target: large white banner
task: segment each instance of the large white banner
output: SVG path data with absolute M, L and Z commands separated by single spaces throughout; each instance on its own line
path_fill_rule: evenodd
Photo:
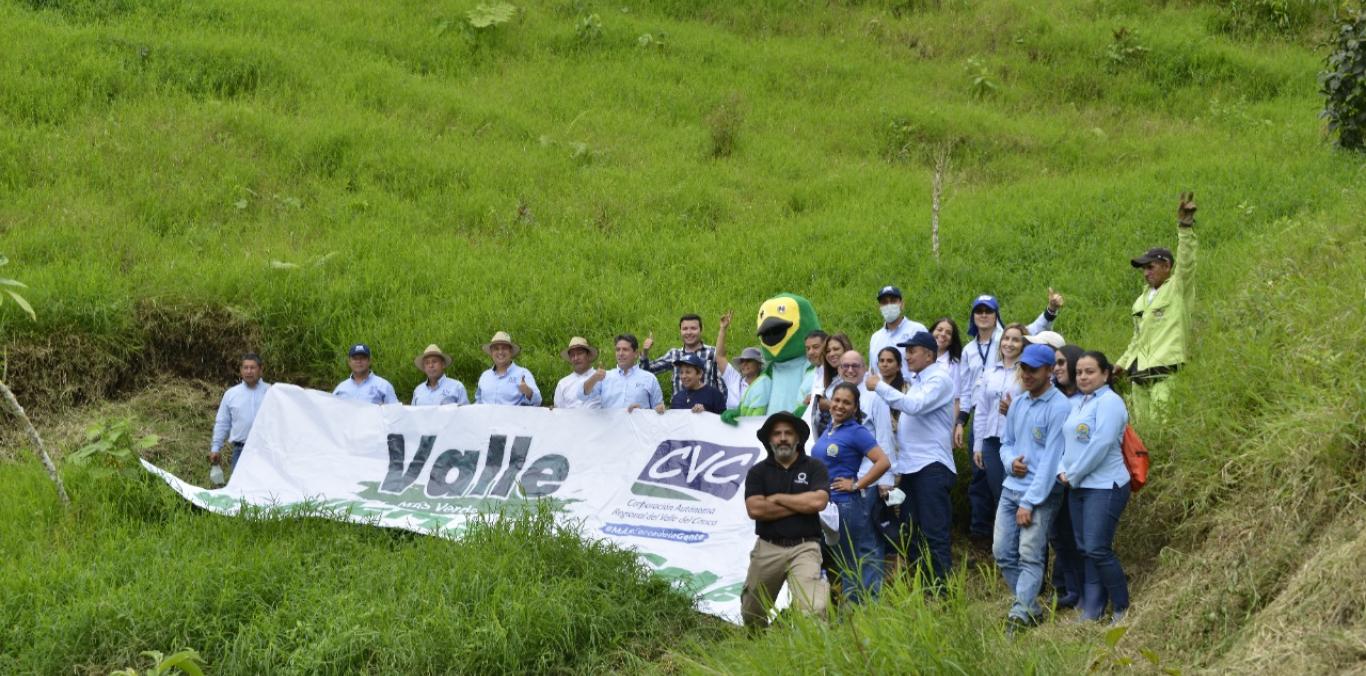
M 223 515 L 236 514 L 243 504 L 265 507 L 322 506 L 342 519 L 458 538 L 472 517 L 546 504 L 564 519 L 580 524 L 586 537 L 607 539 L 635 550 L 657 574 L 676 581 L 700 598 L 700 609 L 738 623 L 740 597 L 755 534 L 744 507 L 744 476 L 765 454 L 755 435 L 760 419 L 743 420 L 738 427 L 727 426 L 714 415 L 673 410 L 666 413 L 483 406 L 415 407 L 353 403 L 324 393 L 278 383 L 271 388 L 258 413 L 243 456 L 226 487 L 214 491 L 193 486 L 144 461 L 143 465 L 194 504 Z

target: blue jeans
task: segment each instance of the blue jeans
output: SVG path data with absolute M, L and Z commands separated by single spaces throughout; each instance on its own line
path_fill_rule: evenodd
M 876 532 L 873 510 L 879 506 L 876 486 L 858 492 L 843 494 L 849 497 L 848 501 L 836 503 L 840 518 L 839 541 L 835 550 L 835 565 L 840 575 L 842 597 L 857 602 L 868 596 L 875 596 L 879 593 L 883 577 L 883 555 L 880 535 Z M 868 498 L 867 491 L 872 491 L 872 498 Z
M 235 469 L 235 466 L 243 454 L 244 448 L 244 443 L 232 442 L 230 444 L 232 448 L 232 458 L 230 462 L 230 469 Z
M 903 527 L 909 536 L 909 546 L 906 555 L 910 567 L 927 564 L 934 583 L 944 583 L 952 566 L 951 560 L 950 533 L 952 521 L 952 506 L 951 491 L 956 482 L 956 474 L 942 463 L 935 462 L 914 473 L 901 475 L 899 487 L 907 496 L 902 506 Z
M 1113 549 L 1113 542 L 1117 525 L 1131 493 L 1127 481 L 1123 485 L 1102 489 L 1072 488 L 1070 492 L 1070 510 L 1078 548 L 1083 558 L 1084 578 L 1081 604 L 1082 618 L 1089 620 L 1101 619 L 1108 601 L 1116 613 L 1127 610 L 1130 601 L 1125 574 Z
M 993 532 L 992 524 L 995 512 L 995 501 L 993 500 L 989 477 L 986 471 L 977 467 L 975 463 L 969 462 L 971 473 L 967 490 L 967 498 L 969 509 L 969 529 L 972 536 L 991 537 Z M 971 422 L 965 426 L 964 442 L 970 456 L 974 444 Z M 997 494 L 999 494 L 999 481 L 998 486 Z
M 1058 593 L 1060 606 L 1070 607 L 1079 603 L 1083 589 L 1084 567 L 1073 528 L 1070 509 L 1070 489 L 1063 486 L 1062 507 L 1055 517 L 1049 537 L 1049 542 L 1053 549 L 1054 557 L 1052 583 L 1054 588 Z
M 1002 461 L 1000 452 L 1002 440 L 998 437 L 988 437 L 983 439 L 983 449 L 982 453 L 987 485 L 991 498 L 992 513 L 995 514 L 1002 495 L 1003 484 L 1007 470 Z
M 1037 600 L 1043 582 L 1048 535 L 1053 521 L 1061 505 L 1061 488 L 1055 486 L 1055 490 L 1041 503 L 1033 507 L 1030 526 L 1020 527 L 1016 521 L 1016 513 L 1024 496 L 1023 492 L 1004 488 L 995 518 L 993 552 L 1006 584 L 1015 595 L 1015 601 L 1009 612 L 1010 617 L 1023 621 L 1032 621 L 1042 616 L 1043 610 Z

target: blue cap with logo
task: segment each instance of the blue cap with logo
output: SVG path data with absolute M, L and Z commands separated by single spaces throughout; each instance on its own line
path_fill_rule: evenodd
M 348 358 L 361 356 L 366 357 L 371 357 L 371 351 L 367 344 L 358 344 L 351 345 L 347 353 Z
M 1020 362 L 1032 368 L 1036 368 L 1055 365 L 1055 351 L 1051 346 L 1041 343 L 1030 344 L 1025 347 L 1020 358 Z
M 923 347 L 937 354 L 938 350 L 938 344 L 930 333 L 923 331 L 916 333 L 906 340 L 897 344 L 898 347 L 906 348 L 911 347 Z
M 685 353 L 673 362 L 675 366 L 683 365 L 687 365 L 695 367 L 700 371 L 705 372 L 705 362 L 700 355 Z
M 903 299 L 902 291 L 896 286 L 892 285 L 888 285 L 881 288 L 878 292 L 877 299 L 880 300 L 886 297 L 893 297 L 897 299 Z

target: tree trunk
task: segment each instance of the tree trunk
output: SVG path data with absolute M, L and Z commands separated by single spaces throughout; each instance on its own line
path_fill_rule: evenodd
M 932 249 L 935 260 L 939 261 L 939 219 L 940 205 L 944 176 L 948 170 L 951 145 L 946 143 L 937 148 L 935 154 L 934 171 L 932 187 L 932 215 L 931 219 L 932 241 Z
M 46 450 L 41 438 L 22 407 L 11 391 L 4 383 L 0 381 L 0 393 L 3 397 L 5 408 L 22 423 L 29 438 L 54 484 L 64 507 L 70 507 L 70 501 L 56 468 Z

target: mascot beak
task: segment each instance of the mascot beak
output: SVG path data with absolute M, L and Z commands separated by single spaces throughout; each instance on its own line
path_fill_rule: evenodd
M 793 323 L 775 316 L 770 316 L 765 319 L 759 327 L 757 333 L 763 343 L 770 348 L 775 347 L 781 344 L 787 336 L 789 330 L 793 325 Z

